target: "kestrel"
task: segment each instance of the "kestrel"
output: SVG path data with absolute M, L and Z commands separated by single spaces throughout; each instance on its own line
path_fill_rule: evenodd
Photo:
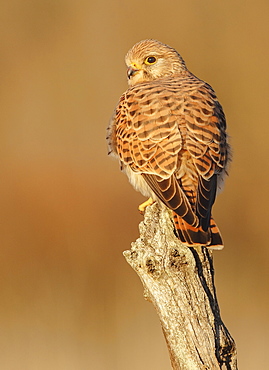
M 222 187 L 230 155 L 229 144 L 227 143 L 225 115 L 212 87 L 193 75 L 187 68 L 184 61 L 175 49 L 156 40 L 148 39 L 135 44 L 126 55 L 127 72 L 129 88 L 121 97 L 112 117 L 108 129 L 108 139 L 109 154 L 113 154 L 118 158 L 132 185 L 145 196 L 150 197 L 149 201 L 142 205 L 140 209 L 154 201 L 160 201 L 172 210 L 176 234 L 183 244 L 190 246 L 205 246 L 215 249 L 223 249 L 223 243 L 219 230 L 210 214 L 218 190 Z

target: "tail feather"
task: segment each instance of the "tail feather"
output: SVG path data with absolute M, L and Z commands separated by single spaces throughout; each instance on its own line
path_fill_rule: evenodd
M 220 250 L 224 248 L 224 247 L 220 231 L 215 222 L 212 216 L 211 215 L 210 223 L 211 241 L 210 245 L 207 246 L 211 249 L 218 250 Z
M 202 226 L 194 227 L 190 225 L 183 219 L 174 212 L 173 215 L 175 228 L 175 232 L 177 236 L 183 244 L 190 246 L 206 246 L 211 249 L 219 250 L 223 248 L 222 238 L 221 237 L 220 232 L 214 220 L 211 215 L 210 224 L 208 230 L 204 231 Z

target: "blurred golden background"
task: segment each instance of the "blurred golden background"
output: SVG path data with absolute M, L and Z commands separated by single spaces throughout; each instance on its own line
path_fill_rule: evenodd
M 138 236 L 138 224 L 142 219 L 136 207 L 144 198 L 132 189 L 124 175 L 119 172 L 118 164 L 106 155 L 105 130 L 119 96 L 127 87 L 124 55 L 133 44 L 145 38 L 155 38 L 176 48 L 182 55 L 191 71 L 214 87 L 226 113 L 234 158 L 224 192 L 220 195 L 214 208 L 214 215 L 225 240 L 225 250 L 214 253 L 217 291 L 223 319 L 237 343 L 240 369 L 247 370 L 268 368 L 267 356 L 269 321 L 268 266 L 269 262 L 268 233 L 268 89 L 269 79 L 268 66 L 269 4 L 267 0 L 243 1 L 157 0 L 153 2 L 114 0 L 87 1 L 63 0 L 2 0 L 0 4 L 1 35 L 0 50 L 1 101 L 0 170 L 0 368 L 4 370 L 87 370 L 123 370 L 170 369 L 168 354 L 157 316 L 152 306 L 143 299 L 143 288 L 138 278 L 121 255 Z

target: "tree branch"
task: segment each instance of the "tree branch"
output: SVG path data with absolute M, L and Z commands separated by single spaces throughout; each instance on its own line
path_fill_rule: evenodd
M 181 244 L 174 234 L 169 210 L 156 203 L 147 207 L 143 221 L 139 224 L 140 236 L 132 245 L 131 250 L 125 251 L 124 255 L 127 261 L 137 273 L 143 284 L 145 298 L 152 302 L 159 316 L 167 344 L 173 369 L 188 370 L 204 369 L 212 370 L 225 368 L 229 370 L 237 370 L 237 364 L 235 343 L 221 319 L 214 283 L 214 274 L 212 252 L 206 248 L 189 248 Z

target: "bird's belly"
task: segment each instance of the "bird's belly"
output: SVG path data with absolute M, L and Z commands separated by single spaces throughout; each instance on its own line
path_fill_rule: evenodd
M 124 169 L 124 170 L 128 177 L 129 181 L 135 189 L 141 193 L 143 195 L 147 197 L 152 197 L 150 198 L 156 199 L 156 196 L 147 184 L 141 174 L 137 173 L 130 169 L 130 167 L 126 166 Z

